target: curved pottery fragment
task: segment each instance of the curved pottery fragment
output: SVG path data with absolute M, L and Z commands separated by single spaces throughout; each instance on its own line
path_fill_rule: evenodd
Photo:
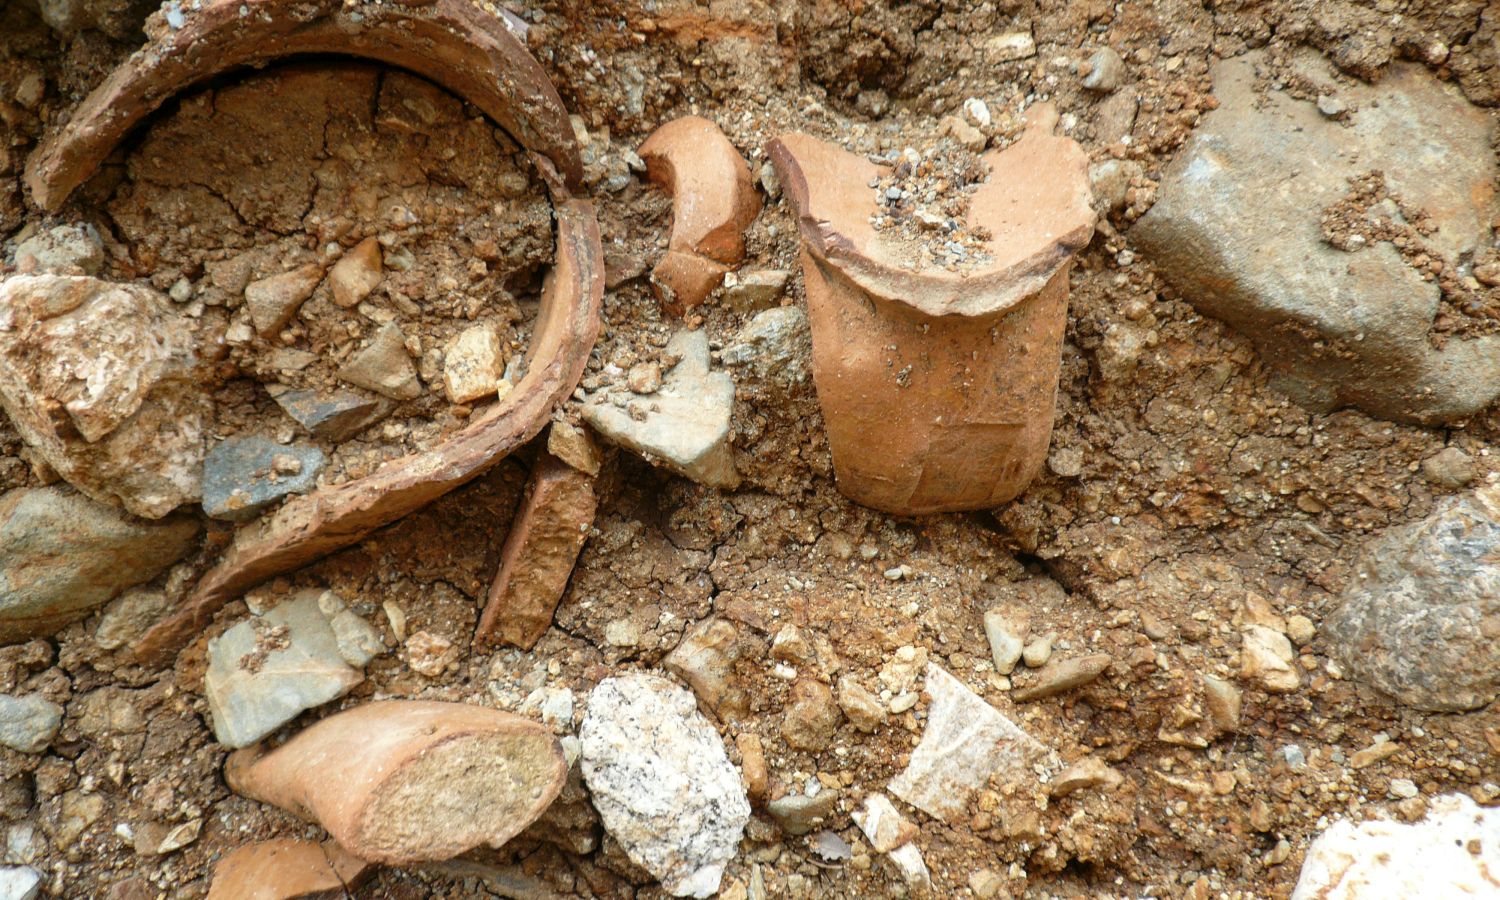
M 135 125 L 173 96 L 206 79 L 240 67 L 259 65 L 297 55 L 332 54 L 368 59 L 407 69 L 432 81 L 476 105 L 527 148 L 547 156 L 572 188 L 581 184 L 582 162 L 564 105 L 540 66 L 499 17 L 466 0 L 436 0 L 427 4 L 371 3 L 348 5 L 332 0 L 204 0 L 200 8 L 183 9 L 183 26 L 165 30 L 113 71 L 77 108 L 66 125 L 48 138 L 28 160 L 24 179 L 39 207 L 54 212 L 98 167 Z
M 25 179 L 39 205 L 57 210 L 137 123 L 177 92 L 225 70 L 311 53 L 341 54 L 393 64 L 423 75 L 478 106 L 530 150 L 548 185 L 557 222 L 556 259 L 544 285 L 524 378 L 510 395 L 439 446 L 389 463 L 373 474 L 292 499 L 273 515 L 240 530 L 224 558 L 198 584 L 177 613 L 150 629 L 135 649 L 142 662 L 161 662 L 199 631 L 224 604 L 257 582 L 349 545 L 470 480 L 541 431 L 555 406 L 575 388 L 597 335 L 603 288 L 602 253 L 594 205 L 569 193 L 581 178 L 581 161 L 565 107 L 544 72 L 500 18 L 465 0 L 439 0 L 423 5 L 367 3 L 351 7 L 326 0 L 216 0 L 190 12 L 181 28 L 163 31 L 112 73 L 28 160 Z
M 770 143 L 770 156 L 798 216 L 813 349 L 814 380 L 824 415 L 839 488 L 857 502 L 900 515 L 989 508 L 1018 496 L 1042 467 L 1053 422 L 1072 256 L 1092 238 L 1094 220 L 1084 153 L 1073 140 L 1052 135 L 1056 112 L 1034 107 L 1031 126 L 1012 147 L 983 156 L 990 174 L 972 198 L 966 223 L 989 232 L 986 264 L 963 273 L 937 268 L 911 270 L 902 265 L 899 247 L 874 229 L 875 197 L 868 185 L 887 170 L 836 146 L 803 134 L 783 135 Z
M 282 808 L 322 826 L 345 851 L 362 860 L 392 865 L 448 859 L 482 845 L 499 848 L 546 811 L 563 786 L 568 771 L 560 743 L 544 726 L 520 716 L 470 704 L 429 701 L 373 701 L 321 720 L 276 749 L 248 748 L 233 753 L 225 763 L 225 780 L 238 794 Z
M 673 196 L 673 222 L 667 252 L 652 270 L 652 285 L 666 309 L 677 316 L 703 303 L 728 273 L 745 258 L 744 232 L 761 211 L 761 200 L 754 187 L 748 165 L 717 124 L 700 116 L 684 116 L 658 127 L 637 151 L 646 165 L 648 178 Z

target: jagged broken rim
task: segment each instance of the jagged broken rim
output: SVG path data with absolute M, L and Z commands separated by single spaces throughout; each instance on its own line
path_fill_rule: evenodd
M 868 183 L 890 170 L 837 146 L 805 134 L 793 133 L 774 138 L 767 150 L 796 212 L 805 249 L 821 262 L 837 270 L 867 294 L 933 316 L 988 316 L 1004 312 L 1036 293 L 1092 239 L 1095 219 L 1087 173 L 1087 158 L 1075 141 L 1051 134 L 1056 115 L 1039 109 L 1023 137 L 1010 147 L 983 155 L 990 175 L 973 196 L 965 221 L 991 233 L 984 247 L 992 262 L 964 273 L 934 267 L 913 271 L 898 262 L 888 239 L 877 233 L 870 221 L 877 208 Z
M 347 546 L 471 480 L 537 434 L 580 378 L 598 333 L 603 287 L 602 249 L 594 206 L 570 192 L 581 180 L 581 158 L 565 107 L 545 73 L 501 19 L 466 0 L 434 0 L 411 6 L 377 2 L 346 7 L 338 0 L 213 0 L 186 15 L 180 27 L 162 32 L 129 58 L 83 101 L 67 124 L 49 137 L 27 162 L 26 181 L 37 204 L 57 210 L 139 122 L 178 92 L 225 71 L 315 53 L 359 57 L 397 66 L 427 77 L 480 108 L 529 150 L 551 194 L 557 228 L 555 261 L 545 280 L 524 376 L 513 392 L 437 447 L 390 462 L 371 475 L 292 498 L 273 514 L 239 530 L 224 557 L 197 584 L 176 613 L 147 630 L 134 651 L 141 662 L 161 664 L 199 632 L 226 603 L 255 584 Z

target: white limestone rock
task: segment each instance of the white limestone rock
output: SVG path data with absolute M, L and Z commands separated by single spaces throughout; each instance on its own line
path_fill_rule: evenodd
M 0 282 L 0 402 L 22 436 L 60 476 L 92 498 L 153 520 L 200 496 L 207 395 L 202 390 L 199 361 L 190 336 L 165 297 L 145 286 L 113 283 L 85 276 L 36 275 L 13 277 Z
M 926 729 L 905 770 L 890 782 L 889 791 L 899 798 L 934 817 L 947 821 L 961 818 L 973 794 L 997 775 L 1005 782 L 1032 784 L 1038 780 L 1032 766 L 1040 761 L 1052 762 L 1049 750 L 984 701 L 935 662 L 928 665 L 926 672 L 926 691 L 931 698 Z
M 1467 796 L 1455 793 L 1434 798 L 1424 819 L 1412 824 L 1380 819 L 1359 823 L 1341 819 L 1323 832 L 1308 850 L 1292 900 L 1403 900 L 1421 897 L 1500 897 L 1500 810 L 1480 808 Z
M 707 898 L 717 893 L 726 864 L 734 857 L 751 811 L 739 772 L 729 759 L 719 735 L 697 709 L 693 693 L 663 677 L 644 674 L 628 674 L 603 680 L 590 694 L 587 713 L 579 729 L 583 775 L 606 829 L 623 846 L 632 861 L 657 878 L 673 896 Z

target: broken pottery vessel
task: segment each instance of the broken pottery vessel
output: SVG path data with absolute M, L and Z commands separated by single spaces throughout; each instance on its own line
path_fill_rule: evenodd
M 448 859 L 482 845 L 499 848 L 543 813 L 561 790 L 568 771 L 560 743 L 544 726 L 523 717 L 475 705 L 432 701 L 392 700 L 371 702 L 325 718 L 272 751 L 258 746 L 234 752 L 225 763 L 225 780 L 238 794 L 274 805 L 321 825 L 340 846 L 360 859 L 393 865 Z
M 870 224 L 877 205 L 869 184 L 887 171 L 863 157 L 804 134 L 786 134 L 770 143 L 771 158 L 797 214 L 813 347 L 814 375 L 840 489 L 857 502 L 896 514 L 917 514 L 993 507 L 1016 497 L 1043 467 L 1052 429 L 1072 256 L 1090 241 L 1094 224 L 1085 154 L 1072 139 L 1052 135 L 1057 113 L 1048 107 L 1033 107 L 1025 136 L 1005 150 L 984 155 L 990 176 L 972 197 L 966 224 L 991 234 L 983 249 L 990 261 L 965 272 L 904 267 L 900 247 Z
M 465 0 L 424 0 L 420 3 L 347 5 L 296 0 L 244 0 L 183 8 L 181 24 L 173 27 L 163 12 L 147 22 L 148 43 L 113 70 L 38 147 L 26 163 L 25 182 L 38 206 L 55 212 L 127 136 L 132 128 L 174 95 L 206 79 L 243 66 L 258 66 L 301 54 L 333 54 L 374 60 L 416 72 L 474 104 L 529 151 L 551 195 L 556 224 L 555 263 L 545 280 L 524 375 L 512 392 L 432 449 L 388 462 L 371 475 L 318 489 L 288 501 L 274 513 L 238 531 L 222 560 L 199 581 L 177 612 L 151 628 L 134 648 L 138 660 L 160 663 L 191 639 L 223 605 L 256 583 L 349 545 L 472 479 L 539 433 L 581 376 L 598 331 L 604 272 L 597 220 L 592 203 L 575 193 L 582 183 L 582 160 L 565 106 L 544 71 L 503 19 Z
M 698 116 L 684 116 L 659 127 L 639 148 L 639 155 L 646 165 L 648 178 L 665 189 L 673 198 L 673 223 L 667 252 L 653 269 L 651 280 L 656 294 L 668 311 L 678 315 L 701 304 L 745 256 L 744 232 L 761 210 L 761 200 L 753 185 L 748 164 L 714 122 Z

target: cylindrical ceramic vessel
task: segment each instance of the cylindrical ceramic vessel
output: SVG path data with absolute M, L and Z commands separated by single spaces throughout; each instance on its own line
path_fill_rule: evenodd
M 1084 155 L 1074 141 L 1051 135 L 1053 116 L 1041 111 L 1024 137 L 1008 149 L 985 156 L 991 175 L 972 197 L 967 222 L 989 232 L 983 265 L 963 273 L 937 268 L 913 271 L 904 265 L 899 249 L 869 223 L 876 206 L 870 185 L 884 170 L 854 154 L 805 135 L 786 135 L 772 142 L 771 155 L 798 215 L 816 384 L 840 490 L 861 504 L 902 515 L 990 508 L 1016 497 L 1040 471 L 1047 453 L 1054 416 L 1072 256 L 1091 239 L 1094 221 Z

